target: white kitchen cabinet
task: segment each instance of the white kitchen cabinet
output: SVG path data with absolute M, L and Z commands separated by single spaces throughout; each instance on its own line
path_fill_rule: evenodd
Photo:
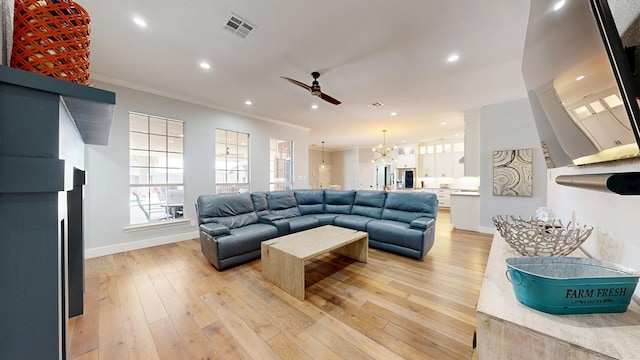
M 438 190 L 437 194 L 439 203 L 439 207 L 448 208 L 450 208 L 450 189 L 438 189 Z
M 435 177 L 452 177 L 453 171 L 453 154 L 450 152 L 442 152 L 440 153 L 436 153 L 435 158 Z
M 435 153 L 428 153 L 419 156 L 421 160 L 420 163 L 421 167 L 418 168 L 418 172 L 419 176 L 430 177 L 435 177 Z
M 418 175 L 428 177 L 460 177 L 464 176 L 464 143 L 459 143 L 425 144 L 419 145 L 418 164 Z
M 416 147 L 414 143 L 410 145 L 406 145 L 400 146 L 397 150 L 397 160 L 396 164 L 397 168 L 416 168 Z
M 478 231 L 480 224 L 480 202 L 479 193 L 465 192 L 454 192 L 451 193 L 450 200 L 450 221 L 456 229 L 474 231 Z
M 454 143 L 452 151 L 452 177 L 456 178 L 465 176 L 465 167 L 464 162 L 465 160 L 464 143 Z
M 449 208 L 450 206 L 450 189 L 448 188 L 427 188 L 423 190 L 432 193 L 433 193 L 437 196 L 438 202 L 438 206 L 444 208 Z

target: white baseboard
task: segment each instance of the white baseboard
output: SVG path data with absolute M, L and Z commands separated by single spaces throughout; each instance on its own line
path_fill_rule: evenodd
M 185 233 L 162 237 L 149 239 L 102 247 L 89 249 L 85 249 L 85 259 L 93 258 L 108 255 L 129 251 L 167 244 L 197 238 L 199 237 L 198 231 Z
M 493 227 L 486 227 L 480 226 L 479 228 L 479 232 L 486 234 L 494 234 L 496 229 L 492 226 Z

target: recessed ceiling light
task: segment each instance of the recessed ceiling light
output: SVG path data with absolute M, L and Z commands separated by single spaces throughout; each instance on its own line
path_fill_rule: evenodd
M 397 112 L 393 111 L 395 112 L 391 112 L 390 115 L 392 116 L 396 116 L 397 114 Z
M 201 68 L 206 69 L 210 69 L 211 67 L 209 63 L 205 62 L 201 62 L 199 65 Z
M 318 109 L 318 105 L 316 104 L 314 104 L 310 107 L 315 110 L 316 109 Z
M 252 101 L 248 100 L 246 100 L 245 103 L 245 105 L 249 105 L 248 106 L 252 105 Z
M 141 18 L 140 18 L 137 17 L 132 20 L 139 26 L 142 27 L 147 27 L 147 23 Z
M 448 62 L 455 62 L 455 61 L 459 60 L 460 56 L 457 54 L 451 54 L 447 59 Z
M 456 137 L 459 137 L 460 135 L 461 134 L 457 133 L 453 135 Z
M 583 75 L 581 75 L 577 77 L 576 80 L 577 81 L 579 81 L 585 78 L 585 76 Z
M 554 5 L 553 10 L 556 11 L 557 11 L 562 8 L 565 4 L 565 0 L 561 0 L 559 1 Z
M 440 125 L 445 126 L 443 125 L 447 125 L 447 123 L 443 121 L 443 122 L 440 123 Z

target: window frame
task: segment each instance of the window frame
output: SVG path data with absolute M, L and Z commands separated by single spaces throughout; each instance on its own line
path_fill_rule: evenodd
M 220 128 L 216 128 L 214 136 L 214 181 L 216 194 L 250 192 L 251 175 L 250 148 L 250 134 L 242 132 Z
M 290 140 L 270 138 L 269 145 L 269 187 L 270 191 L 283 190 L 289 190 L 293 189 L 293 178 L 294 142 Z
M 129 141 L 128 145 L 129 153 L 129 225 L 140 225 L 158 223 L 162 221 L 175 220 L 184 217 L 184 121 L 165 117 L 135 112 L 129 112 Z

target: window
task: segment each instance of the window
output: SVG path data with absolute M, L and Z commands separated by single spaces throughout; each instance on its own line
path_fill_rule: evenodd
M 183 217 L 184 190 L 183 179 L 183 131 L 184 125 L 182 121 L 135 113 L 129 113 L 129 124 L 130 212 L 130 224 L 136 224 L 173 219 Z
M 292 181 L 293 177 L 292 172 L 292 149 L 293 143 L 290 141 L 274 139 L 270 139 L 270 190 L 287 190 L 292 189 L 293 185 Z
M 249 134 L 220 129 L 216 129 L 215 136 L 215 173 L 216 193 L 226 193 L 249 192 Z

